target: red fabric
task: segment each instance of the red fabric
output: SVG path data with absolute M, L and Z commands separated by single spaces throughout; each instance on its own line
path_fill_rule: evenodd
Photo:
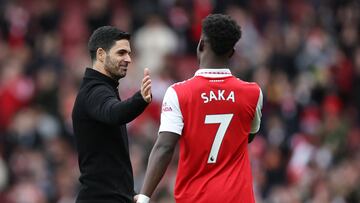
M 329 115 L 339 115 L 342 109 L 342 103 L 340 99 L 340 98 L 335 95 L 327 95 L 323 102 L 323 108 L 324 112 L 328 114 Z
M 353 75 L 354 75 L 352 62 L 346 58 L 345 59 L 345 55 L 339 62 L 337 65 L 335 72 L 335 76 L 336 82 L 340 90 L 344 93 L 349 94 L 347 95 L 351 94 L 352 89 L 353 85 L 352 83 L 353 81 Z
M 175 189 L 175 198 L 177 203 L 209 203 L 226 202 L 249 203 L 254 202 L 251 169 L 248 154 L 248 138 L 259 95 L 259 87 L 254 83 L 248 83 L 231 76 L 222 78 L 206 78 L 201 76 L 197 76 L 183 83 L 177 83 L 173 87 L 177 94 L 181 111 L 183 116 L 184 126 L 180 141 L 180 153 L 177 178 Z M 205 123 L 206 116 L 213 115 L 223 115 L 233 114 L 229 124 L 225 129 L 225 133 L 217 155 L 216 163 L 208 163 L 209 154 L 216 135 L 220 126 L 220 121 L 225 121 L 220 119 L 218 123 Z M 210 91 L 213 91 L 212 100 L 207 102 L 203 98 L 208 97 L 210 100 Z M 231 91 L 234 91 L 234 101 L 229 96 Z M 225 90 L 221 97 L 218 93 L 219 90 Z
M 22 77 L 18 77 L 2 87 L 0 87 L 0 130 L 3 130 L 7 128 L 12 118 L 17 111 L 28 104 L 32 97 L 34 92 L 33 82 L 30 80 Z

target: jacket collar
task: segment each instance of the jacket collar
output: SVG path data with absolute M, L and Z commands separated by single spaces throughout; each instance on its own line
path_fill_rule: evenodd
M 84 78 L 88 78 L 100 80 L 105 82 L 109 84 L 115 88 L 117 88 L 119 84 L 119 82 L 105 75 L 94 69 L 90 68 L 87 67 L 86 69 Z

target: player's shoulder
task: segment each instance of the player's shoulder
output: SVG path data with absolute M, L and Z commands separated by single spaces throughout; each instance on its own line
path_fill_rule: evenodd
M 251 88 L 252 90 L 252 88 L 256 89 L 260 89 L 259 85 L 255 82 L 250 82 L 242 80 L 239 78 L 234 77 L 235 80 L 233 81 L 239 85 L 243 86 L 247 88 Z
M 195 81 L 195 77 L 191 77 L 193 78 L 190 78 L 186 80 L 179 82 L 175 83 L 169 87 L 176 89 L 179 88 L 184 88 L 186 87 Z
M 168 87 L 167 93 L 172 95 L 175 94 L 179 98 L 188 98 L 192 94 L 192 90 L 197 89 L 196 87 L 200 84 L 199 83 L 197 79 L 197 77 L 193 77 L 186 80 L 179 82 L 175 83 Z

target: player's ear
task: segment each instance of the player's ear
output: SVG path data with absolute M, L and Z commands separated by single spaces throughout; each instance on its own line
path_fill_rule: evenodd
M 204 49 L 204 41 L 202 38 L 199 42 L 199 44 L 198 48 L 201 53 Z
M 229 58 L 230 58 L 234 55 L 235 51 L 235 49 L 233 47 L 229 54 Z
M 100 48 L 98 48 L 96 52 L 96 59 L 100 61 L 100 62 L 104 62 L 105 61 L 106 53 L 104 49 Z

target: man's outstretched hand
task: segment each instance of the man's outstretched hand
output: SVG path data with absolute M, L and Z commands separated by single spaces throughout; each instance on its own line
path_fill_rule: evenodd
M 147 69 L 146 67 L 144 70 L 144 77 L 142 81 L 141 88 L 141 92 L 142 96 L 147 103 L 150 103 L 152 100 L 151 84 L 151 80 L 148 67 Z

